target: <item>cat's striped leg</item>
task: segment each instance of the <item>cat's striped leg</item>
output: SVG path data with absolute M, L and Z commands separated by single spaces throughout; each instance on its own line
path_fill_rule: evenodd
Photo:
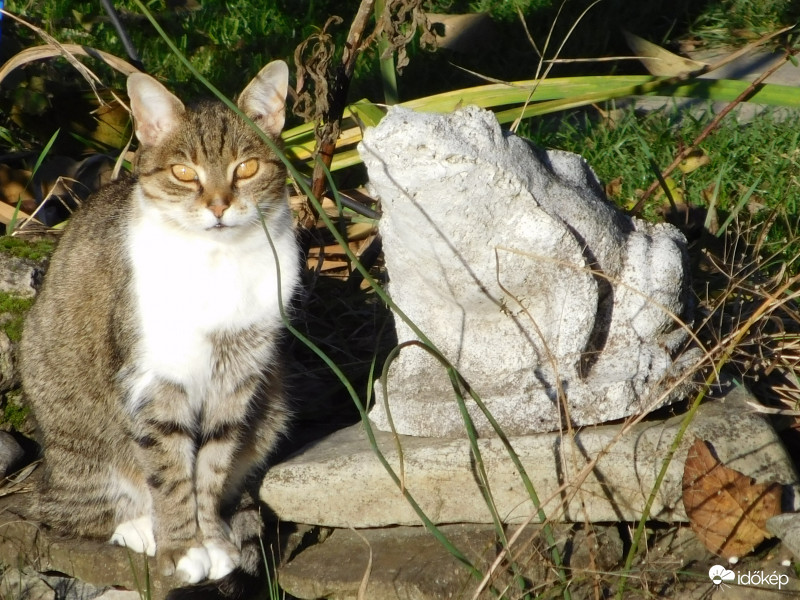
M 209 579 L 218 579 L 230 573 L 239 564 L 239 549 L 231 542 L 230 529 L 221 518 L 221 499 L 224 494 L 227 478 L 236 450 L 241 423 L 232 414 L 230 420 L 217 418 L 214 429 L 203 434 L 198 450 L 196 470 L 197 515 L 199 528 L 202 533 L 203 543 L 209 554 L 211 561 Z
M 185 391 L 182 386 L 169 382 L 154 380 L 142 387 L 136 402 L 131 402 L 132 428 L 138 457 L 152 497 L 159 570 L 165 575 L 173 575 L 186 583 L 195 583 L 207 578 L 210 570 L 210 559 L 201 539 L 197 521 L 197 500 L 195 490 L 196 419 Z
M 136 552 L 155 556 L 156 548 L 151 496 L 139 466 L 129 458 L 125 461 L 120 460 L 118 468 L 112 470 L 111 482 L 109 493 L 116 510 L 116 527 L 108 543 L 126 547 Z M 119 452 L 117 457 L 130 456 L 130 452 Z M 130 440 L 134 437 L 126 430 L 126 439 Z
M 98 449 L 104 442 L 88 435 L 83 438 L 69 433 L 80 428 L 81 424 L 71 420 L 72 414 L 59 419 L 39 418 L 47 423 L 49 435 L 44 446 L 44 477 L 41 488 L 34 494 L 29 511 L 32 517 L 42 521 L 61 533 L 73 536 L 108 539 L 119 521 L 121 504 L 131 509 L 130 515 L 136 510 L 145 511 L 147 499 L 138 493 L 123 497 L 118 484 L 120 471 L 124 470 L 119 463 L 119 457 L 124 455 L 124 441 L 117 439 L 105 440 L 106 455 L 98 453 Z M 118 460 L 109 460 L 111 455 Z
M 198 523 L 213 562 L 211 578 L 221 578 L 240 565 L 248 574 L 258 574 L 261 566 L 259 538 L 262 532 L 262 522 L 255 502 L 242 502 L 242 493 L 248 478 L 258 474 L 275 445 L 280 434 L 285 430 L 288 417 L 283 397 L 279 369 L 275 368 L 272 373 L 255 375 L 242 381 L 236 387 L 223 395 L 224 406 L 235 410 L 208 411 L 204 414 L 203 429 L 197 460 Z M 231 524 L 233 531 L 221 518 L 222 510 L 236 508 Z M 252 560 L 251 554 L 258 555 L 256 560 Z
M 241 550 L 240 568 L 249 575 L 260 575 L 264 568 L 262 538 L 264 524 L 261 513 L 260 490 L 268 460 L 274 451 L 278 441 L 288 428 L 290 413 L 284 394 L 282 367 L 277 363 L 264 377 L 254 398 L 250 413 L 257 417 L 250 422 L 247 434 L 230 475 L 231 489 L 240 490 L 238 498 L 225 498 L 224 506 L 237 507 L 230 521 L 234 541 Z
M 237 502 L 242 490 L 240 481 L 230 476 L 239 469 L 246 468 L 239 451 L 244 439 L 248 438 L 256 415 L 252 405 L 254 396 L 260 384 L 260 376 L 253 376 L 244 379 L 232 389 L 221 390 L 215 402 L 215 408 L 204 411 L 196 464 L 196 487 L 198 507 L 198 524 L 203 537 L 203 542 L 212 559 L 210 579 L 219 579 L 232 571 L 240 564 L 240 548 L 232 542 L 230 527 L 223 521 L 221 513 L 225 502 Z

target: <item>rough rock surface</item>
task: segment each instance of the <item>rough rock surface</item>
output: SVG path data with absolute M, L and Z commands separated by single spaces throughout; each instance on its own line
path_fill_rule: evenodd
M 23 449 L 13 436 L 9 433 L 4 431 L 0 431 L 0 479 L 4 478 L 9 474 L 10 470 L 22 460 L 25 454 Z
M 35 296 L 39 285 L 43 276 L 44 270 L 40 261 L 17 257 L 0 251 L 0 292 L 6 293 L 25 298 L 31 298 Z
M 306 600 L 355 600 L 366 597 L 370 600 L 443 600 L 457 598 L 474 598 L 479 586 L 478 580 L 422 528 L 354 530 L 335 530 L 324 543 L 306 549 L 279 570 L 279 583 L 294 597 Z M 795 597 L 800 589 L 800 582 L 791 567 L 781 564 L 787 554 L 779 548 L 750 558 L 731 568 L 737 573 L 759 572 L 783 576 L 783 587 L 727 584 L 715 585 L 708 576 L 709 568 L 721 561 L 705 549 L 688 526 L 674 526 L 650 535 L 647 550 L 641 549 L 633 562 L 633 577 L 629 580 L 625 598 L 671 598 L 683 600 L 729 599 L 766 600 Z M 614 526 L 567 526 L 562 524 L 553 526 L 554 539 L 569 574 L 571 598 L 582 599 L 613 596 L 616 591 L 624 552 L 618 529 Z M 562 597 L 562 589 L 536 526 L 526 526 L 512 547 L 517 572 L 526 579 L 535 591 L 531 596 L 550 598 Z M 501 548 L 491 526 L 451 525 L 440 528 L 442 532 L 483 574 Z M 495 590 L 509 590 L 504 595 L 484 589 L 479 599 L 525 597 L 516 589 L 508 562 L 494 574 Z M 505 532 L 509 538 L 518 532 L 514 526 Z M 362 584 L 366 593 L 358 595 Z
M 20 379 L 15 360 L 15 346 L 5 332 L 0 329 L 0 393 L 19 387 Z M 0 326 L 2 323 L 2 315 L 0 315 Z
M 9 599 L 22 600 L 140 600 L 142 596 L 139 591 L 129 590 L 122 590 L 110 587 L 99 587 L 74 578 L 61 575 L 40 573 L 29 567 L 21 569 L 12 568 L 4 570 L 0 582 L 0 597 Z
M 552 521 L 599 522 L 638 521 L 658 473 L 684 418 L 677 416 L 665 421 L 638 422 L 622 434 L 622 424 L 588 427 L 575 434 L 547 433 L 509 438 L 543 504 L 546 515 Z M 359 424 L 313 444 L 268 471 L 260 496 L 281 520 L 337 527 L 370 527 L 420 524 L 420 520 L 376 456 Z M 724 398 L 700 406 L 674 457 L 649 513 L 654 520 L 685 521 L 681 485 L 685 457 L 695 437 L 710 441 L 722 463 L 762 482 L 775 481 L 791 486 L 793 506 L 800 507 L 800 479 L 779 437 L 766 419 L 747 404 L 756 400 L 742 388 L 736 388 Z M 378 446 L 413 498 L 434 523 L 492 523 L 491 514 L 485 501 L 468 440 L 395 436 L 375 431 Z M 478 439 L 478 445 L 500 519 L 509 523 L 523 522 L 536 512 L 520 477 L 499 438 Z M 397 446 L 402 447 L 402 463 Z
M 169 590 L 179 585 L 175 578 L 159 576 L 155 559 L 100 541 L 61 537 L 26 516 L 26 508 L 30 503 L 30 490 L 40 485 L 41 469 L 32 466 L 13 481 L 6 481 L 0 494 L 0 598 L 58 600 L 132 600 L 139 598 L 163 599 Z M 280 561 L 282 556 L 294 553 L 300 544 L 315 544 L 319 539 L 312 534 L 317 528 L 296 527 L 292 524 L 270 523 L 266 528 L 263 543 L 267 556 Z M 255 589 L 252 598 L 267 598 L 265 590 Z M 28 597 L 20 593 L 27 590 Z
M 18 507 L 25 504 L 26 496 L 23 491 L 4 498 L 0 507 L 0 564 L 25 566 L 26 576 L 21 580 L 10 579 L 4 582 L 5 586 L 23 585 L 42 592 L 47 597 L 46 586 L 52 588 L 57 582 L 36 581 L 33 571 L 40 573 L 60 573 L 69 579 L 59 585 L 71 586 L 76 590 L 85 583 L 91 584 L 99 593 L 116 586 L 138 591 L 145 588 L 145 559 L 150 561 L 149 568 L 152 575 L 156 572 L 155 561 L 122 548 L 95 541 L 60 538 L 47 533 L 39 524 L 25 519 Z M 153 598 L 162 598 L 169 587 L 169 583 L 153 575 L 149 589 Z M 36 485 L 35 479 L 27 484 Z M 81 587 L 82 593 L 90 588 Z
M 800 512 L 781 514 L 771 518 L 767 522 L 767 528 L 772 534 L 781 539 L 783 544 L 793 555 L 795 562 L 800 562 Z
M 366 131 L 359 150 L 368 169 L 371 188 L 383 205 L 380 227 L 392 299 L 463 375 L 508 435 L 560 429 L 567 414 L 574 425 L 594 424 L 652 410 L 681 394 L 680 386 L 664 394 L 696 354 L 673 360 L 687 334 L 676 321 L 686 315 L 685 241 L 673 226 L 650 224 L 624 216 L 607 202 L 596 177 L 582 157 L 566 152 L 536 150 L 523 139 L 503 132 L 492 113 L 470 106 L 447 115 L 418 113 L 393 107 L 377 127 Z M 380 387 L 372 417 L 381 430 L 390 430 L 389 417 L 399 433 L 424 436 L 464 436 L 464 428 L 449 378 L 436 358 L 417 346 L 408 346 L 391 365 L 388 376 L 389 416 Z M 400 317 L 395 319 L 399 343 L 419 338 Z M 492 429 L 482 414 L 470 410 L 480 432 Z
M 279 570 L 279 582 L 282 588 L 294 597 L 311 600 L 322 598 L 333 600 L 357 599 L 362 580 L 366 582 L 364 598 L 375 600 L 469 598 L 480 583 L 430 534 L 422 527 L 401 527 L 388 529 L 354 530 L 336 530 L 321 544 L 308 548 Z M 588 536 L 585 531 L 562 526 L 555 531 L 557 546 L 571 569 L 613 569 L 623 557 L 622 541 L 615 527 L 595 527 Z M 485 572 L 497 554 L 497 536 L 493 526 L 449 525 L 441 528 L 442 533 L 475 565 Z M 521 534 L 516 559 L 526 567 L 525 576 L 543 587 L 556 582 L 553 572 L 541 558 L 546 552 L 539 528 L 531 525 Z M 500 573 L 495 588 L 514 585 L 506 573 Z M 517 529 L 511 529 L 506 535 L 511 536 Z M 576 580 L 575 587 L 582 587 Z
M 34 298 L 37 292 L 44 274 L 46 260 L 34 260 L 15 256 L 0 250 L 0 294 L 8 295 L 13 298 L 28 299 Z M 14 389 L 20 385 L 20 378 L 16 367 L 15 352 L 15 344 L 8 336 L 5 331 L 0 330 L 0 393 Z M 0 313 L 0 326 L 4 326 L 9 321 L 19 317 L 19 314 L 12 313 Z

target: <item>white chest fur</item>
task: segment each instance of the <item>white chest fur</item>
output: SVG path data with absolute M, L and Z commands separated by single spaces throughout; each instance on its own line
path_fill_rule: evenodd
M 256 229 L 245 235 L 230 231 L 191 232 L 163 222 L 157 212 L 146 210 L 131 225 L 128 241 L 132 264 L 134 293 L 137 300 L 140 334 L 138 361 L 143 385 L 154 375 L 182 384 L 188 391 L 201 393 L 210 376 L 213 359 L 209 334 L 220 331 L 235 332 L 256 325 L 280 325 L 280 302 L 287 303 L 297 280 L 294 235 L 289 229 L 272 233 L 280 264 L 281 285 L 279 301 L 278 271 L 271 246 L 263 231 Z

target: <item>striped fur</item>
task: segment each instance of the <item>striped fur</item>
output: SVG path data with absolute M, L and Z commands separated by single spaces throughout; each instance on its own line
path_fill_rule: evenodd
M 289 414 L 281 383 L 281 358 L 277 353 L 282 327 L 281 309 L 287 305 L 298 279 L 298 252 L 285 195 L 286 168 L 240 117 L 219 103 L 205 102 L 190 109 L 145 74 L 129 78 L 129 90 L 140 146 L 135 175 L 104 188 L 73 217 L 53 257 L 40 296 L 27 319 L 21 344 L 20 363 L 24 388 L 35 415 L 44 452 L 45 482 L 35 507 L 42 520 L 63 533 L 111 540 L 157 556 L 160 571 L 189 583 L 222 578 L 235 568 L 253 577 L 260 567 L 255 546 L 262 527 L 255 502 L 242 490 L 256 484 L 266 460 L 287 425 Z M 276 141 L 282 124 L 288 72 L 283 63 L 270 63 L 242 93 L 238 106 Z M 263 231 L 259 210 L 266 224 L 270 239 Z

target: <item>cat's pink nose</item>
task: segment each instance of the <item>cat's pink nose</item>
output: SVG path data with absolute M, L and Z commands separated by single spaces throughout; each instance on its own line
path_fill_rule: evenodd
M 228 207 L 227 205 L 213 205 L 208 207 L 217 219 L 221 218 L 223 214 Z
M 208 203 L 207 207 L 217 219 L 220 219 L 225 211 L 227 210 L 230 205 L 230 201 L 226 198 L 222 197 L 215 197 Z

